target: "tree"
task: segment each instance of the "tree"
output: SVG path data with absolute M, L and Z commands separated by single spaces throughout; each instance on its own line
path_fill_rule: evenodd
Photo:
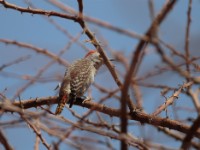
M 199 87 L 200 79 L 198 75 L 199 67 L 198 36 L 199 30 L 197 30 L 198 23 L 196 10 L 199 5 L 198 1 L 152 1 L 84 1 L 80 0 L 64 2 L 48 0 L 39 2 L 32 1 L 12 2 L 5 0 L 0 0 L 1 8 L 1 17 L 3 21 L 0 31 L 2 33 L 0 38 L 1 56 L 0 76 L 1 82 L 0 105 L 1 121 L 0 140 L 2 144 L 1 148 L 10 149 L 25 149 L 29 148 L 40 149 L 62 149 L 66 148 L 83 149 L 158 149 L 200 149 L 199 139 L 200 135 L 200 116 Z M 87 94 L 94 100 L 82 103 L 82 99 L 76 102 L 72 109 L 67 106 L 61 116 L 54 116 L 58 93 L 53 90 L 62 79 L 65 69 L 72 61 L 81 57 L 91 48 L 96 50 L 101 54 L 106 66 L 101 70 Z M 108 61 L 109 57 L 115 59 L 115 63 Z M 99 12 L 102 19 L 97 19 Z M 109 22 L 103 20 L 109 17 Z M 142 30 L 143 34 L 137 34 Z M 135 28 L 129 30 L 125 28 Z

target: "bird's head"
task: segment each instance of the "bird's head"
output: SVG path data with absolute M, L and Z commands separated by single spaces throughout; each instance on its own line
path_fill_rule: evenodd
M 90 60 L 91 61 L 96 65 L 101 66 L 103 64 L 103 60 L 98 51 L 94 50 L 92 50 L 88 52 L 85 56 L 85 58 Z

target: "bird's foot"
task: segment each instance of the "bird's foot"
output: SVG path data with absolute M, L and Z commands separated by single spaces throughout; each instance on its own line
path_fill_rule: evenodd
M 92 99 L 93 98 L 84 96 L 84 100 L 82 101 L 82 105 L 83 104 L 88 101 L 91 101 Z

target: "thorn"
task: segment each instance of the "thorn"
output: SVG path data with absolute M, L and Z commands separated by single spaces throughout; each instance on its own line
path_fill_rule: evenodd
M 84 28 L 82 32 L 82 34 L 86 33 L 87 29 L 88 28 Z
M 50 16 L 50 12 L 46 12 L 45 15 L 49 17 Z

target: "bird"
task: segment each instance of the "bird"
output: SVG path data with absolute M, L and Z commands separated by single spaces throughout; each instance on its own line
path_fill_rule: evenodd
M 65 72 L 63 80 L 61 84 L 61 85 L 58 98 L 58 105 L 55 112 L 55 115 L 60 115 L 66 103 L 69 103 L 69 108 L 71 108 L 76 100 L 78 98 L 82 97 L 89 87 L 94 81 L 94 78 L 97 73 L 98 69 L 102 66 L 103 62 L 103 59 L 98 51 L 94 50 L 90 50 L 85 56 L 84 58 L 77 60 L 68 67 Z

